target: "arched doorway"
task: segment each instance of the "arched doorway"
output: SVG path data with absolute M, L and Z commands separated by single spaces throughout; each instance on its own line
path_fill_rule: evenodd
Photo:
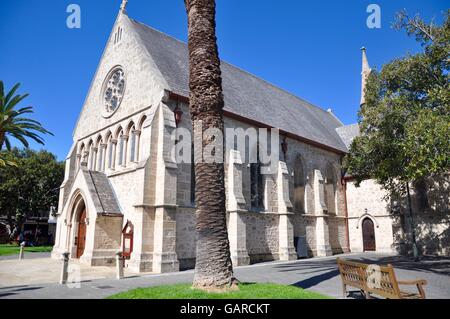
M 76 258 L 80 258 L 83 254 L 85 249 L 86 239 L 86 208 L 84 207 L 80 213 L 79 215 L 78 222 L 78 230 L 76 240 L 76 248 L 77 246 L 76 253 Z
M 363 246 L 363 251 L 375 251 L 376 249 L 375 234 L 374 225 L 373 221 L 369 218 L 365 218 L 362 223 Z

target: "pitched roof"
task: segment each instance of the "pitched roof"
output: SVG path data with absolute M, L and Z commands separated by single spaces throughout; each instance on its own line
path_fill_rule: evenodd
M 80 170 L 84 177 L 88 187 L 89 193 L 93 201 L 96 208 L 97 214 L 118 215 L 122 214 L 120 207 L 118 203 L 117 198 L 108 178 L 104 173 L 100 172 L 82 169 Z
M 347 148 L 335 130 L 343 125 L 331 112 L 326 111 L 228 63 L 221 60 L 221 64 L 225 110 L 243 117 L 247 118 L 324 145 L 340 151 L 346 152 Z M 185 43 L 138 22 L 130 19 L 143 44 L 161 72 L 169 87 L 168 90 L 179 95 L 189 97 L 189 76 L 188 49 Z
M 342 126 L 337 128 L 336 127 L 336 131 L 343 141 L 348 149 L 349 149 L 350 146 L 354 138 L 360 135 L 360 129 L 358 124 L 353 124 L 351 125 Z

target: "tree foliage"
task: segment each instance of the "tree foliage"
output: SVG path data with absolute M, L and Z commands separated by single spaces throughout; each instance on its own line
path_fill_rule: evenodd
M 450 169 L 450 93 L 449 76 L 450 30 L 450 9 L 445 15 L 443 24 L 426 23 L 418 16 L 411 18 L 404 12 L 398 13 L 395 25 L 396 29 L 404 29 L 409 36 L 413 36 L 424 47 L 422 52 L 396 59 L 384 66 L 380 72 L 372 71 L 368 79 L 366 90 L 366 102 L 359 111 L 360 136 L 354 139 L 347 160 L 347 168 L 358 184 L 366 178 L 373 178 L 388 190 L 398 194 L 404 194 L 406 183 L 446 172 Z
M 42 126 L 38 121 L 25 117 L 29 114 L 33 113 L 33 106 L 22 107 L 18 108 L 18 106 L 29 94 L 20 95 L 15 93 L 21 85 L 18 83 L 7 93 L 5 92 L 3 82 L 0 80 L 0 152 L 5 144 L 7 150 L 11 150 L 11 144 L 10 137 L 11 137 L 17 140 L 25 147 L 29 147 L 28 138 L 33 140 L 40 144 L 44 145 L 44 141 L 39 134 L 52 134 L 44 128 Z M 0 158 L 0 166 L 11 165 L 12 163 L 5 159 L 4 156 Z
M 59 189 L 64 177 L 64 164 L 56 159 L 55 155 L 46 151 L 35 151 L 28 149 L 21 150 L 14 148 L 7 155 L 17 166 L 8 166 L 0 168 L 0 211 L 3 216 L 6 216 L 11 230 L 16 229 L 20 229 L 21 224 L 27 216 L 46 214 L 49 212 L 51 206 L 57 206 Z M 4 155 L 8 152 L 3 151 L 0 154 Z

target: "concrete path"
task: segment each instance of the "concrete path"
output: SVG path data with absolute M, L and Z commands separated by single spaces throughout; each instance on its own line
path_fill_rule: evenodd
M 24 259 L 37 259 L 48 258 L 52 255 L 51 254 L 50 252 L 32 252 L 34 253 L 29 252 L 25 252 L 24 257 Z M 0 261 L 5 260 L 18 260 L 19 256 L 19 254 L 15 254 L 11 255 L 8 255 L 0 256 Z
M 0 260 L 0 288 L 28 285 L 59 283 L 62 265 L 62 260 L 51 259 L 49 253 L 45 253 L 48 255 L 44 258 L 31 258 L 32 254 L 27 254 L 23 260 L 18 260 L 18 258 L 10 259 Z M 80 263 L 76 260 L 69 262 L 69 278 L 73 281 L 88 281 L 106 279 L 112 279 L 116 277 L 115 267 L 91 267 Z M 135 275 L 125 270 L 126 277 Z
M 72 287 L 50 283 L 26 283 L 4 286 L 3 281 L 8 276 L 3 274 L 2 265 L 5 261 L 0 261 L 0 298 L 65 298 L 69 299 L 94 298 L 104 298 L 112 294 L 135 288 L 178 283 L 188 283 L 193 281 L 193 271 L 186 271 L 177 273 L 137 275 L 127 274 L 127 278 L 118 281 L 113 278 L 114 269 L 99 269 L 97 274 L 82 271 L 81 282 L 79 286 L 72 284 Z M 328 295 L 335 298 L 342 298 L 341 283 L 335 260 L 336 256 L 301 260 L 287 262 L 272 262 L 234 268 L 238 279 L 244 282 L 270 282 L 293 285 Z M 441 298 L 450 299 L 450 258 L 426 258 L 420 262 L 416 263 L 407 258 L 393 255 L 367 253 L 363 254 L 348 254 L 339 256 L 368 263 L 383 264 L 391 263 L 395 266 L 397 277 L 402 280 L 417 279 L 428 279 L 428 284 L 425 288 L 428 298 Z M 356 298 L 361 298 L 360 293 L 355 293 L 350 296 Z M 40 260 L 29 261 L 31 267 Z M 94 279 L 100 275 L 105 276 L 101 279 Z

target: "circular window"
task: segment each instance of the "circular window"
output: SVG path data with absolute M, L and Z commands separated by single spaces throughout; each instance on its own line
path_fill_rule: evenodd
M 120 105 L 122 101 L 124 95 L 125 89 L 125 77 L 123 69 L 119 67 L 117 67 L 110 72 L 105 81 L 102 92 L 102 98 L 104 103 L 105 109 L 105 116 L 111 116 L 117 109 Z

